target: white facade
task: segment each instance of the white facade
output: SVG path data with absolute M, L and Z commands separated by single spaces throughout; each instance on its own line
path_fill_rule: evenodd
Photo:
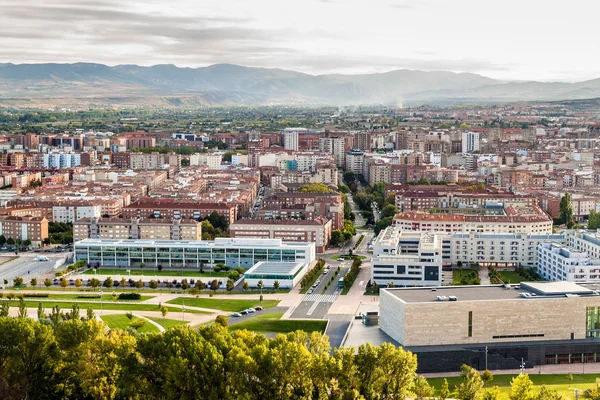
M 371 280 L 381 286 L 418 286 L 441 286 L 442 252 L 442 235 L 425 232 L 404 232 L 388 228 L 380 233 L 374 246 L 371 276 Z
M 345 146 L 345 142 L 344 138 L 320 138 L 320 151 L 333 154 L 335 163 L 338 168 L 344 168 L 346 160 Z
M 474 152 L 479 151 L 479 132 L 462 132 L 462 153 L 470 153 Z
M 364 154 L 362 151 L 350 151 L 346 153 L 346 171 L 350 171 L 356 174 L 363 174 L 363 170 Z
M 297 131 L 286 131 L 288 132 L 284 132 L 284 147 L 286 150 L 290 150 L 297 151 L 298 149 L 298 135 L 299 135 Z
M 76 167 L 81 165 L 81 155 L 78 153 L 50 153 L 46 154 L 43 154 L 43 163 L 45 168 L 55 168 L 59 169 Z
M 543 243 L 538 246 L 538 273 L 547 280 L 560 281 L 581 282 L 600 281 L 600 260 L 589 258 L 587 253 L 568 247 L 563 246 L 558 243 Z
M 294 263 L 268 262 L 260 261 L 244 273 L 244 281 L 247 282 L 249 287 L 255 288 L 259 286 L 259 281 L 262 280 L 263 288 L 273 288 L 276 280 L 279 284 L 279 288 L 292 288 L 299 283 L 311 266 L 306 263 Z
M 99 204 L 97 205 L 73 206 L 66 205 L 64 206 L 54 206 L 52 209 L 54 222 L 72 222 L 78 221 L 84 218 L 100 218 L 102 214 L 102 208 Z
M 190 156 L 190 166 L 206 166 L 210 169 L 220 169 L 221 164 L 223 155 L 219 153 L 210 154 L 206 153 L 207 154 L 201 153 L 197 153 Z

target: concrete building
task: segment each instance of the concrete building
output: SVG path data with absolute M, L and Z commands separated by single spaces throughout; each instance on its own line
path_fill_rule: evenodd
M 260 261 L 312 264 L 315 259 L 315 243 L 290 243 L 277 239 L 217 238 L 213 241 L 140 240 L 85 239 L 74 244 L 75 261 L 87 260 L 90 266 L 119 266 L 123 267 L 138 266 L 143 263 L 147 266 L 156 266 L 198 269 L 201 263 L 207 266 L 213 266 L 220 263 L 225 264 L 233 268 L 240 267 L 248 269 Z
M 314 242 L 318 253 L 323 253 L 331 238 L 332 226 L 332 221 L 322 217 L 318 217 L 314 219 L 298 220 L 291 219 L 277 220 L 258 220 L 242 219 L 230 225 L 229 230 L 231 237 L 236 238 L 273 238 L 280 239 L 287 242 Z
M 43 164 L 44 168 L 54 168 L 59 169 L 77 167 L 81 165 L 81 154 L 77 153 L 50 153 L 46 154 L 43 154 Z
M 346 153 L 346 171 L 350 171 L 356 174 L 362 174 L 363 172 L 364 152 L 357 150 L 352 150 Z
M 388 228 L 380 233 L 374 245 L 371 276 L 371 280 L 381 286 L 418 286 L 441 286 L 442 254 L 442 235 L 426 232 L 403 232 L 397 229 Z
M 250 287 L 254 288 L 258 287 L 258 282 L 262 281 L 264 288 L 274 288 L 274 281 L 278 281 L 280 288 L 292 288 L 302 280 L 309 268 L 309 264 L 301 263 L 270 262 L 266 261 L 260 261 L 244 273 L 244 280 Z
M 201 223 L 192 219 L 179 219 L 133 218 L 129 219 L 123 218 L 111 218 L 87 219 L 87 218 L 73 223 L 74 241 L 84 240 L 89 238 L 96 239 L 129 239 L 160 240 L 201 240 Z
M 229 224 L 233 223 L 237 218 L 237 206 L 228 204 L 216 203 L 208 203 L 193 201 L 189 201 L 165 199 L 159 199 L 143 198 L 123 208 L 123 218 L 145 218 L 149 217 L 158 218 L 181 219 L 181 218 L 192 219 L 204 218 L 215 211 L 226 218 Z
M 462 153 L 471 153 L 479 151 L 480 147 L 479 141 L 480 137 L 478 132 L 462 132 Z
M 589 258 L 587 253 L 583 251 L 578 251 L 574 249 L 555 242 L 538 244 L 537 251 L 537 271 L 544 279 L 555 281 L 584 282 L 596 281 L 600 280 L 600 260 Z
M 216 170 L 220 169 L 223 156 L 223 154 L 219 153 L 198 153 L 190 155 L 190 160 L 190 166 L 206 166 L 212 170 Z
M 0 235 L 3 235 L 7 239 L 11 238 L 16 240 L 18 239 L 23 241 L 28 240 L 32 241 L 32 246 L 37 247 L 42 246 L 43 242 L 48 236 L 48 221 L 45 217 L 23 216 L 0 216 Z
M 87 203 L 79 205 L 74 204 L 68 205 L 54 205 L 52 208 L 52 222 L 62 222 L 71 223 L 86 218 L 100 218 L 102 214 L 102 205 Z
M 479 369 L 518 369 L 522 359 L 527 368 L 537 365 L 599 362 L 600 358 L 600 309 L 599 284 L 577 284 L 570 282 L 549 282 L 525 283 L 518 285 L 440 287 L 433 291 L 429 288 L 383 289 L 380 296 L 380 328 L 405 349 L 415 352 L 419 359 L 419 372 L 446 371 L 455 371 L 464 363 Z
M 288 131 L 284 132 L 284 147 L 287 151 L 288 150 L 298 151 L 298 135 L 299 135 L 298 131 L 293 130 L 295 131 Z
M 329 153 L 334 155 L 335 165 L 339 168 L 345 167 L 346 163 L 345 142 L 345 138 L 319 138 L 319 145 L 320 151 Z

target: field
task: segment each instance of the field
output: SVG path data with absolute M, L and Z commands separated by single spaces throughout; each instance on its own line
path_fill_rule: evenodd
M 262 314 L 247 320 L 230 326 L 229 330 L 237 330 L 246 329 L 250 331 L 262 332 L 285 333 L 292 332 L 298 330 L 302 330 L 309 333 L 317 331 L 318 332 L 324 332 L 327 322 L 323 320 L 282 320 L 280 319 L 283 313 Z
M 172 277 L 197 277 L 201 278 L 203 277 L 207 278 L 212 277 L 214 278 L 219 277 L 226 277 L 229 272 L 207 272 L 201 273 L 197 270 L 176 270 L 164 269 L 160 271 L 150 268 L 142 269 L 129 269 L 130 274 L 127 273 L 128 268 L 99 268 L 95 274 L 94 269 L 89 269 L 83 272 L 84 275 L 92 275 L 96 274 L 101 275 L 108 275 L 129 278 L 129 276 L 134 277 L 139 276 L 152 277 L 156 276 L 157 277 L 167 276 Z
M 56 306 L 57 306 L 62 310 L 72 309 L 74 304 L 78 304 L 81 310 L 85 310 L 89 308 L 93 310 L 98 310 L 102 309 L 107 310 L 143 311 L 153 311 L 160 312 L 157 304 L 147 304 L 117 303 L 100 303 L 99 301 L 93 302 L 60 301 L 47 301 L 43 299 L 37 299 L 35 300 L 26 300 L 25 303 L 27 308 L 37 308 L 40 302 L 47 311 Z M 186 313 L 199 314 L 210 314 L 210 313 L 202 311 L 186 309 Z M 168 307 L 169 312 L 181 312 L 181 308 L 177 307 Z M 19 301 L 13 300 L 9 302 L 9 306 L 14 307 L 18 307 Z
M 452 271 L 453 273 L 453 285 L 462 285 L 461 280 L 465 277 L 469 283 L 466 284 L 473 284 L 472 280 L 478 277 L 478 272 L 474 270 L 470 269 L 462 269 L 462 276 L 461 274 L 461 270 L 456 269 Z
M 261 305 L 258 299 L 249 300 L 212 298 L 194 298 L 178 297 L 167 302 L 168 303 L 181 305 L 183 302 L 187 306 L 199 307 L 232 312 L 238 312 L 248 308 L 255 307 Z M 279 302 L 278 300 L 263 300 L 262 305 L 263 308 L 269 308 L 277 306 Z
M 546 385 L 548 389 L 556 390 L 566 399 L 570 399 L 574 398 L 574 392 L 572 389 L 576 388 L 582 391 L 586 389 L 593 388 L 595 385 L 597 375 L 591 374 L 584 375 L 582 374 L 573 374 L 573 381 L 569 382 L 566 374 L 562 375 L 535 375 L 536 369 L 533 369 L 529 375 L 536 387 L 537 392 L 542 385 Z M 508 400 L 510 391 L 510 382 L 515 375 L 495 375 L 492 382 L 486 384 L 486 387 L 498 386 L 500 390 L 500 400 Z M 427 378 L 428 382 L 436 389 L 436 394 L 438 394 L 444 378 Z M 451 377 L 446 379 L 448 380 L 450 391 L 454 390 L 462 381 L 460 377 Z M 583 398 L 581 391 L 580 398 Z
M 98 292 L 94 293 L 88 293 L 70 294 L 54 294 L 50 293 L 48 297 L 28 297 L 27 295 L 31 295 L 34 293 L 24 293 L 24 299 L 28 301 L 49 299 L 50 300 L 54 299 L 61 300 L 69 300 L 92 301 L 100 301 L 100 295 Z M 102 300 L 107 301 L 117 301 L 121 302 L 142 301 L 148 300 L 153 298 L 156 296 L 141 296 L 141 300 L 119 300 L 117 299 L 113 300 L 112 294 L 102 294 Z M 96 298 L 86 298 L 86 296 L 95 296 L 99 296 Z M 16 295 L 18 293 L 13 293 Z
M 157 323 L 167 329 L 179 326 L 188 324 L 189 322 L 188 321 L 184 321 L 172 319 L 161 318 L 147 317 L 149 319 Z
M 121 329 L 126 330 L 131 322 L 127 316 L 123 314 L 115 314 L 111 315 L 101 316 L 101 319 L 106 323 L 109 328 L 114 329 Z M 159 332 L 158 328 L 152 324 L 146 321 L 144 325 L 137 330 L 137 332 L 142 333 L 148 333 Z M 134 317 L 133 320 L 137 319 L 139 318 Z
M 501 275 L 504 282 L 507 283 L 519 283 L 526 280 L 526 278 L 525 278 L 520 275 L 515 271 L 499 271 L 500 275 Z

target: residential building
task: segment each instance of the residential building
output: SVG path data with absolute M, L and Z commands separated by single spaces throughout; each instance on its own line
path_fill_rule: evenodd
M 292 219 L 282 220 L 274 220 L 242 219 L 230 225 L 229 230 L 231 238 L 261 238 L 266 239 L 271 238 L 280 239 L 287 242 L 314 242 L 318 253 L 323 253 L 331 238 L 332 226 L 332 221 L 321 217 L 310 220 L 296 220 Z
M 342 136 L 342 138 L 319 138 L 319 145 L 320 151 L 330 153 L 334 156 L 335 165 L 339 168 L 345 167 L 346 160 L 345 157 L 345 140 Z
M 62 205 L 54 205 L 52 208 L 52 221 L 55 222 L 74 223 L 76 221 L 86 218 L 100 218 L 102 215 L 102 206 L 99 204 L 94 204 L 85 202 L 85 203 L 78 204 L 74 203 Z
M 538 245 L 537 250 L 537 272 L 546 280 L 558 281 L 581 282 L 600 281 L 600 259 L 589 258 L 587 253 L 583 251 L 579 251 L 559 243 L 548 242 Z
M 220 215 L 224 216 L 230 225 L 237 219 L 237 206 L 228 204 L 166 199 L 159 199 L 143 198 L 123 208 L 123 218 L 147 218 L 151 216 L 154 218 L 184 219 L 194 219 L 203 218 L 208 216 L 215 211 Z
M 284 148 L 287 150 L 298 151 L 298 135 L 299 135 L 298 131 L 294 130 L 292 131 L 288 131 L 284 132 Z
M 90 238 L 95 239 L 133 239 L 156 240 L 201 240 L 201 223 L 192 219 L 168 219 L 146 218 L 99 218 L 87 219 L 88 218 L 73 222 L 74 240 L 77 241 Z
M 480 138 L 478 132 L 473 132 L 467 131 L 462 133 L 462 153 L 469 153 L 478 152 L 480 147 L 480 143 L 479 142 Z
M 11 238 L 16 240 L 18 239 L 22 241 L 29 240 L 31 241 L 33 247 L 41 247 L 45 239 L 48 238 L 48 221 L 46 218 L 37 216 L 0 216 L 0 235 L 3 235 L 7 239 Z

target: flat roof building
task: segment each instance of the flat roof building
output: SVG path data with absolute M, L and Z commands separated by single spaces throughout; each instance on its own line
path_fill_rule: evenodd
M 276 262 L 260 261 L 244 273 L 244 279 L 250 287 L 258 287 L 258 282 L 262 280 L 265 288 L 274 288 L 274 282 L 278 281 L 281 288 L 292 288 L 302 279 L 308 270 L 309 264 L 298 262 L 300 263 Z
M 570 282 L 536 282 L 517 285 L 463 286 L 428 288 L 382 289 L 380 299 L 380 328 L 387 334 L 407 349 L 418 353 L 420 371 L 456 370 L 463 362 L 483 370 L 483 354 L 474 354 L 487 347 L 492 363 L 488 369 L 518 368 L 522 356 L 528 365 L 589 362 L 600 361 L 600 284 L 589 283 L 581 284 Z M 440 364 L 441 359 L 449 361 Z
M 223 263 L 233 268 L 240 267 L 247 269 L 262 261 L 311 264 L 315 259 L 315 243 L 297 243 L 283 242 L 279 239 L 217 238 L 213 241 L 156 240 L 96 239 L 85 239 L 74 244 L 75 260 L 87 260 L 90 266 L 139 266 L 142 262 L 147 266 L 160 265 L 164 267 L 171 267 L 197 269 L 203 264 L 208 266 Z

